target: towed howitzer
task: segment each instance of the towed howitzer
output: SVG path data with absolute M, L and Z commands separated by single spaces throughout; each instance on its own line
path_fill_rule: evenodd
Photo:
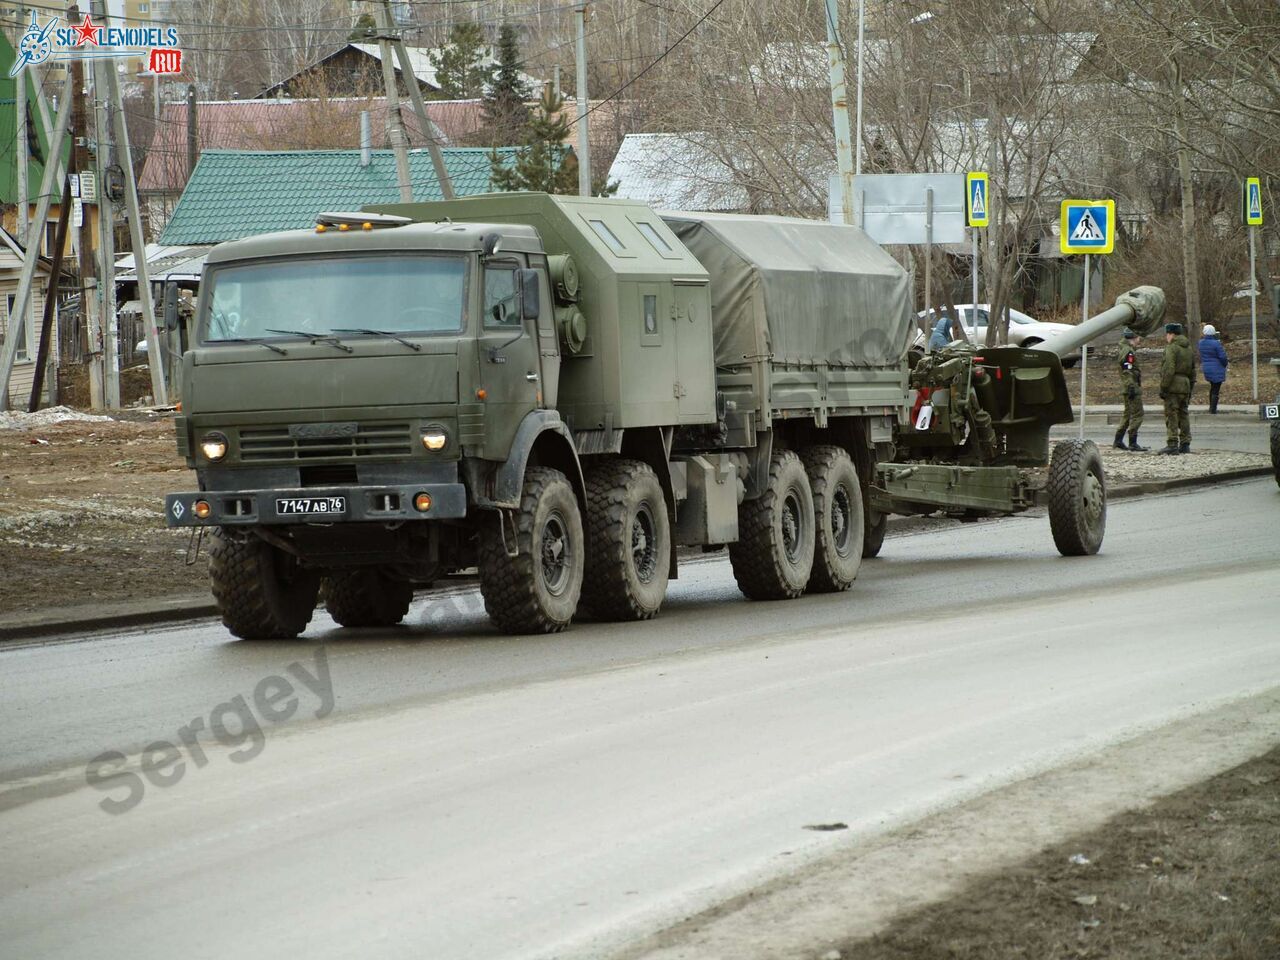
M 1092 441 L 1065 439 L 1057 443 L 1050 458 L 1049 435 L 1051 427 L 1074 419 L 1060 358 L 1113 329 L 1129 326 L 1143 336 L 1155 330 L 1164 316 L 1165 298 L 1161 289 L 1144 285 L 1119 296 L 1114 306 L 1067 332 L 1033 348 L 976 346 L 961 341 L 918 359 L 909 372 L 910 401 L 908 415 L 897 423 L 894 462 L 879 464 L 870 502 L 877 514 L 939 514 L 965 520 L 1016 513 L 1047 504 L 1055 544 L 1063 555 L 1091 555 L 1099 550 L 1105 529 L 1105 477 L 1098 448 Z

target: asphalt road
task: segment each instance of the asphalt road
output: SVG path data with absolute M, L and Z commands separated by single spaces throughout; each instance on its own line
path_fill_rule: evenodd
M 1198 711 L 1280 684 L 1275 578 L 1280 566 L 1280 493 L 1269 479 L 1111 505 L 1105 551 L 1097 558 L 1059 558 L 1043 518 L 1024 517 L 893 538 L 848 594 L 766 605 L 741 600 L 722 557 L 686 566 L 661 618 L 645 625 L 580 624 L 556 638 L 505 638 L 490 632 L 473 592 L 419 602 L 399 631 L 339 632 L 319 613 L 304 642 L 278 644 L 233 643 L 212 623 L 0 649 L 0 719 L 7 734 L 0 767 L 0 935 L 9 956 L 256 956 L 261 955 L 455 957 L 595 956 L 864 834 Z M 86 764 L 104 751 L 120 751 L 94 770 L 116 779 L 86 787 Z M 146 755 L 156 768 L 137 774 L 139 752 L 157 740 L 180 745 Z M 840 821 L 848 831 L 805 830 Z

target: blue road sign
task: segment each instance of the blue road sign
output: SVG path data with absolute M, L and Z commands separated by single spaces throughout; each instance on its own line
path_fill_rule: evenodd
M 968 172 L 967 180 L 966 224 L 971 227 L 989 227 L 989 205 L 988 174 L 984 172 Z
M 1115 231 L 1115 206 L 1113 200 L 1064 200 L 1061 206 L 1060 233 L 1060 250 L 1065 254 L 1091 253 L 1096 254 L 1108 254 L 1114 251 Z
M 1246 179 L 1243 203 L 1244 222 L 1247 226 L 1261 226 L 1263 222 L 1263 213 L 1260 178 L 1252 177 Z

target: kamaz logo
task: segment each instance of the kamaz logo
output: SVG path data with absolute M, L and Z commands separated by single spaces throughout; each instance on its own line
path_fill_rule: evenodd
M 358 432 L 358 422 L 335 422 L 331 423 L 297 424 L 290 425 L 289 432 L 290 437 L 296 439 L 327 439 L 355 437 Z

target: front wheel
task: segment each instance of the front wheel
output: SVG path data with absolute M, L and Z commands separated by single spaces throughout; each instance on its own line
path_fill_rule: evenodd
M 316 572 L 303 568 L 295 557 L 255 536 L 249 535 L 244 540 L 234 539 L 220 529 L 215 531 L 210 553 L 209 571 L 213 595 L 224 626 L 234 635 L 242 639 L 287 639 L 297 637 L 311 620 L 318 597 L 320 578 Z
M 882 549 L 887 529 L 888 515 L 880 513 L 867 509 L 865 513 L 866 520 L 862 552 L 863 559 L 877 557 Z
M 585 556 L 585 541 L 579 505 L 572 486 L 561 471 L 545 467 L 530 467 L 526 470 L 519 510 L 512 516 L 496 512 L 482 517 L 478 562 L 482 594 L 490 619 L 506 633 L 550 633 L 565 630 L 575 614 L 581 594 Z
M 1095 555 L 1100 548 L 1105 533 L 1106 515 L 1105 477 L 1099 452 L 1093 441 L 1074 439 L 1060 440 L 1054 449 L 1050 464 L 1047 489 L 1050 524 L 1055 544 L 1063 556 Z
M 740 539 L 729 547 L 731 566 L 740 590 L 750 599 L 769 600 L 796 598 L 804 592 L 813 569 L 816 538 L 813 497 L 807 473 L 799 457 L 790 450 L 778 450 L 772 454 L 766 490 L 758 497 L 744 502 L 739 509 Z

